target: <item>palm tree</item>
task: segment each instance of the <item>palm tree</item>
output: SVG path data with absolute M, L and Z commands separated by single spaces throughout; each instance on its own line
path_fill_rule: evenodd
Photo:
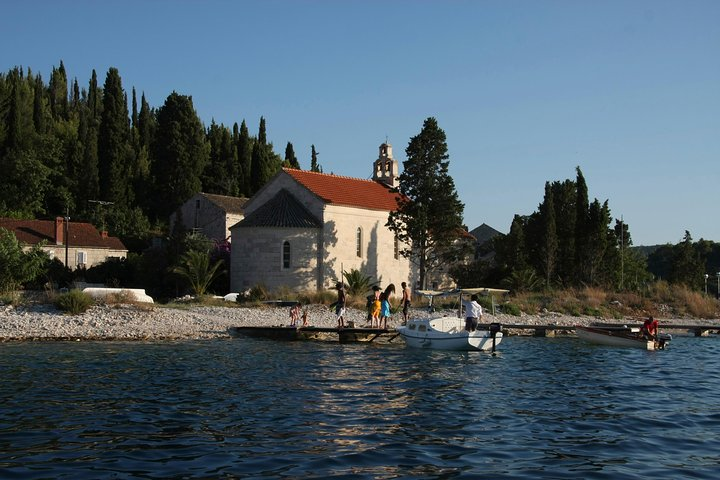
M 224 272 L 220 270 L 224 260 L 219 260 L 210 266 L 210 259 L 208 254 L 204 252 L 191 250 L 184 254 L 181 258 L 181 263 L 171 271 L 187 279 L 190 284 L 191 289 L 196 296 L 200 296 L 205 294 L 208 288 L 216 278 Z

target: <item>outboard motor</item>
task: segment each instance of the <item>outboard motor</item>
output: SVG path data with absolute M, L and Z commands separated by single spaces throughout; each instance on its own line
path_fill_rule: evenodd
M 496 348 L 496 334 L 501 331 L 502 327 L 500 323 L 496 322 L 494 322 L 489 325 L 489 331 L 492 337 L 492 352 L 494 355 Z

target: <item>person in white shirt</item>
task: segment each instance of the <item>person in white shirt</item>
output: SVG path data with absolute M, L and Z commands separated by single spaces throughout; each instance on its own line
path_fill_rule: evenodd
M 477 302 L 478 296 L 474 293 L 469 301 L 463 299 L 463 306 L 465 310 L 465 329 L 470 332 L 472 332 L 476 330 L 478 326 L 479 322 L 482 317 L 482 309 L 481 305 Z

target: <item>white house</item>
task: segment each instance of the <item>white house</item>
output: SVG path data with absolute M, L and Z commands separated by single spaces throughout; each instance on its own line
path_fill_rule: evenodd
M 342 278 L 342 271 L 359 270 L 384 286 L 392 282 L 398 287 L 404 281 L 412 285 L 410 262 L 399 254 L 400 246 L 394 234 L 385 226 L 389 212 L 397 208 L 398 193 L 392 193 L 392 187 L 397 186 L 398 164 L 392 157 L 392 146 L 385 143 L 380 146 L 380 154 L 373 166 L 373 180 L 369 180 L 284 168 L 256 193 L 244 206 L 245 218 L 230 228 L 232 240 L 231 259 L 231 290 L 237 292 L 260 284 L 271 289 L 285 287 L 295 290 L 317 291 L 330 288 Z
M 108 232 L 104 231 L 100 232 L 92 225 L 88 223 L 67 221 L 62 217 L 56 217 L 55 220 L 21 220 L 5 218 L 0 218 L 0 227 L 12 232 L 23 247 L 28 249 L 35 245 L 42 243 L 42 248 L 52 258 L 56 258 L 70 269 L 88 268 L 111 259 L 121 259 L 127 257 L 128 250 L 119 238 L 108 236 Z

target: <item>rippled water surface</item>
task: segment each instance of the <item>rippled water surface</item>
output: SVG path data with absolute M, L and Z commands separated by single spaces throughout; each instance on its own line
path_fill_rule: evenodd
M 574 338 L 547 339 L 512 337 L 504 339 L 498 354 L 415 351 L 399 345 L 341 345 L 333 343 L 283 343 L 246 339 L 175 343 L 40 343 L 0 344 L 0 478 L 379 478 L 720 478 L 720 363 L 717 356 L 720 339 L 677 337 L 666 352 L 650 352 L 588 345 Z

